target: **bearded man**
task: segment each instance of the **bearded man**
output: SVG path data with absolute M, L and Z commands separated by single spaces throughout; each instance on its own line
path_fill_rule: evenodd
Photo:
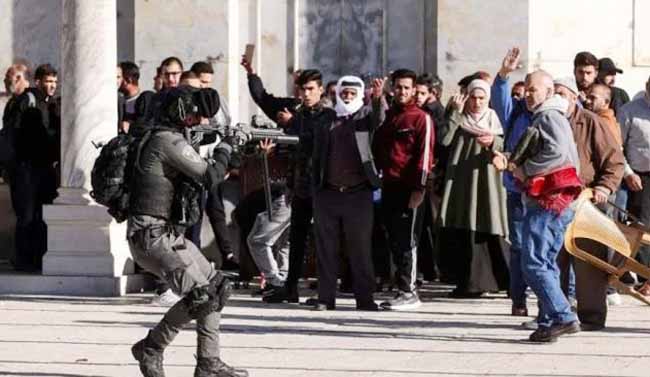
M 373 190 L 379 186 L 380 180 L 372 160 L 370 136 L 383 112 L 377 100 L 381 96 L 382 81 L 377 79 L 373 86 L 373 108 L 363 105 L 364 82 L 359 78 L 354 76 L 344 76 L 337 81 L 335 113 L 331 123 L 322 123 L 311 129 L 313 140 L 313 155 L 314 213 L 319 280 L 318 297 L 314 310 L 335 310 L 336 287 L 339 262 L 338 249 L 343 238 L 350 264 L 357 310 L 377 311 L 378 307 L 372 298 L 375 285 L 371 256 L 373 216 Z

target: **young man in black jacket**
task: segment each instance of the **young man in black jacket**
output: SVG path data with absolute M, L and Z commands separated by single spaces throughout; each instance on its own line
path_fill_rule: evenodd
M 427 180 L 423 212 L 423 220 L 421 236 L 417 252 L 417 264 L 418 274 L 422 274 L 423 280 L 433 281 L 437 276 L 437 249 L 435 245 L 436 223 L 438 215 L 438 211 L 441 201 L 447 154 L 442 152 L 446 148 L 439 143 L 435 146 L 436 154 L 434 167 Z M 445 108 L 440 102 L 442 90 L 442 81 L 435 75 L 424 73 L 417 77 L 415 85 L 415 97 L 417 105 L 430 115 L 436 131 L 444 130 L 445 116 Z M 435 139 L 436 141 L 443 140 L 442 135 L 438 134 Z
M 302 269 L 307 241 L 313 215 L 311 181 L 310 182 L 311 147 L 301 135 L 311 127 L 311 123 L 318 122 L 321 118 L 326 117 L 325 109 L 319 102 L 323 91 L 321 82 L 319 91 L 318 86 L 302 91 L 303 99 L 292 97 L 276 97 L 266 91 L 260 78 L 255 73 L 249 61 L 244 56 L 241 63 L 248 74 L 248 85 L 252 98 L 268 117 L 293 134 L 301 137 L 300 143 L 294 150 L 291 157 L 291 165 L 287 182 L 292 194 L 291 201 L 290 244 L 289 271 L 285 285 L 286 290 L 265 298 L 269 303 L 286 301 L 294 303 L 299 302 L 298 283 L 302 275 Z M 307 70 L 300 73 L 296 81 L 297 86 L 310 82 L 317 82 L 321 80 L 319 71 Z

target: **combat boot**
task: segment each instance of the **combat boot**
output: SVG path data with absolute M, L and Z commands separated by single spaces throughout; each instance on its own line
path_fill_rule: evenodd
M 194 377 L 248 377 L 249 375 L 246 370 L 236 369 L 226 364 L 219 358 L 211 358 L 197 357 L 197 365 L 195 370 Z
M 163 351 L 151 346 L 148 340 L 148 336 L 141 340 L 134 345 L 131 350 L 134 357 L 139 363 L 139 367 L 141 372 L 144 377 L 166 377 L 163 368 Z
M 268 303 L 282 303 L 287 301 L 287 292 L 285 286 L 277 286 L 268 284 L 262 298 L 262 301 Z

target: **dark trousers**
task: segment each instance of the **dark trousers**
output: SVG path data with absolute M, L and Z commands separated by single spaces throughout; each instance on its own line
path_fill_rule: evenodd
M 436 229 L 435 229 L 438 216 L 438 210 L 441 198 L 435 193 L 432 178 L 427 184 L 425 198 L 422 207 L 422 229 L 417 252 L 417 269 L 423 275 L 423 279 L 429 281 L 435 280 L 438 275 L 437 268 L 437 252 L 435 236 Z
M 422 226 L 422 205 L 417 208 L 408 208 L 411 192 L 407 190 L 388 190 L 384 189 L 382 193 L 382 216 L 388 234 L 389 244 L 396 268 L 397 282 L 398 289 L 403 292 L 410 293 L 415 292 L 415 284 L 417 272 L 417 248 Z
M 575 296 L 577 303 L 577 312 L 580 322 L 595 325 L 604 326 L 607 318 L 607 304 L 608 274 L 590 264 L 573 257 L 563 247 L 557 259 L 558 265 L 560 269 L 560 275 L 563 292 L 569 297 L 570 293 L 570 280 L 571 266 L 573 266 L 575 278 Z M 577 246 L 587 251 L 592 255 L 604 261 L 610 263 L 610 253 L 607 247 L 597 242 L 587 239 L 576 239 Z M 611 207 L 599 207 L 604 213 L 610 211 L 609 216 L 612 217 Z
M 340 263 L 339 248 L 342 241 L 348 254 L 349 265 L 352 273 L 352 286 L 358 304 L 364 304 L 373 301 L 374 284 L 374 274 L 371 254 L 372 242 L 373 209 L 372 192 L 369 188 L 354 192 L 341 192 L 325 189 L 316 193 L 314 199 L 314 220 L 316 240 L 316 248 L 319 278 L 318 293 L 320 302 L 331 303 L 335 302 L 338 271 Z
M 584 323 L 604 326 L 607 318 L 607 302 L 608 274 L 585 262 L 573 257 L 563 247 L 557 259 L 558 265 L 560 269 L 560 274 L 563 291 L 568 298 L 569 271 L 572 264 L 575 271 L 575 294 L 577 302 L 577 314 L 581 323 Z M 587 239 L 577 239 L 578 247 L 585 249 L 591 254 L 605 261 L 608 261 L 608 250 L 604 245 Z
M 373 264 L 376 277 L 383 279 L 381 280 L 389 281 L 391 278 L 391 270 L 390 249 L 388 243 L 387 231 L 386 231 L 381 214 L 381 205 L 377 201 L 374 205 L 374 219 L 372 239 L 372 250 Z
M 229 230 L 227 226 L 225 209 L 223 201 L 223 183 L 218 185 L 212 190 L 208 192 L 207 200 L 205 210 L 215 236 L 215 241 L 220 251 L 222 257 L 220 262 L 225 261 L 229 255 L 234 253 L 234 248 L 233 243 L 229 236 Z M 218 263 L 219 267 L 222 264 Z
M 642 182 L 643 188 L 641 191 L 636 192 L 629 190 L 628 207 L 629 212 L 640 220 L 646 226 L 650 225 L 650 173 L 637 173 L 640 177 Z M 636 258 L 640 263 L 646 266 L 650 266 L 650 246 L 642 245 L 639 249 Z M 644 278 L 638 277 L 642 280 L 646 280 Z
M 156 228 L 151 228 L 138 231 L 129 237 L 129 245 L 132 256 L 137 263 L 148 271 L 166 282 L 177 295 L 183 297 L 189 294 L 196 288 L 206 286 L 217 274 L 212 266 L 193 243 L 186 239 L 181 235 L 160 231 Z M 177 335 L 192 319 L 185 301 L 181 300 L 169 309 L 162 320 L 150 331 L 148 338 L 159 349 L 164 350 L 174 339 Z M 211 312 L 201 317 L 196 319 L 197 345 L 197 356 L 209 358 L 219 357 L 219 338 L 220 312 Z
M 293 288 L 297 286 L 299 280 L 302 276 L 305 257 L 305 251 L 307 247 L 308 236 L 311 229 L 311 222 L 313 215 L 313 198 L 302 198 L 297 196 L 293 196 L 291 203 L 290 236 L 290 243 L 289 270 L 286 283 L 288 287 Z
M 17 270 L 36 270 L 41 269 L 43 256 L 47 250 L 47 228 L 42 215 L 43 204 L 51 203 L 55 196 L 56 190 L 55 185 L 56 177 L 53 169 L 34 166 L 29 163 L 20 163 L 10 172 L 10 190 L 12 206 L 16 216 L 15 240 L 16 250 L 14 263 Z

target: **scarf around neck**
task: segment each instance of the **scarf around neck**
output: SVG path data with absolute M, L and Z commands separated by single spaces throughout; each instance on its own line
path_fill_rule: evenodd
M 489 134 L 494 135 L 503 135 L 503 128 L 499 119 L 495 111 L 487 106 L 480 114 L 475 114 L 463 113 L 461 117 L 462 119 L 460 127 L 471 134 L 477 136 Z M 474 79 L 468 86 L 467 92 L 471 94 L 475 90 L 482 90 L 486 95 L 486 101 L 489 103 L 491 93 L 489 84 L 485 81 L 480 79 Z
M 355 76 L 343 76 L 338 80 L 336 88 L 336 101 L 335 110 L 337 114 L 337 117 L 345 117 L 356 113 L 364 104 L 363 100 L 364 94 L 364 84 L 362 80 Z M 341 98 L 341 93 L 346 88 L 354 89 L 358 95 L 349 103 L 347 105 Z

